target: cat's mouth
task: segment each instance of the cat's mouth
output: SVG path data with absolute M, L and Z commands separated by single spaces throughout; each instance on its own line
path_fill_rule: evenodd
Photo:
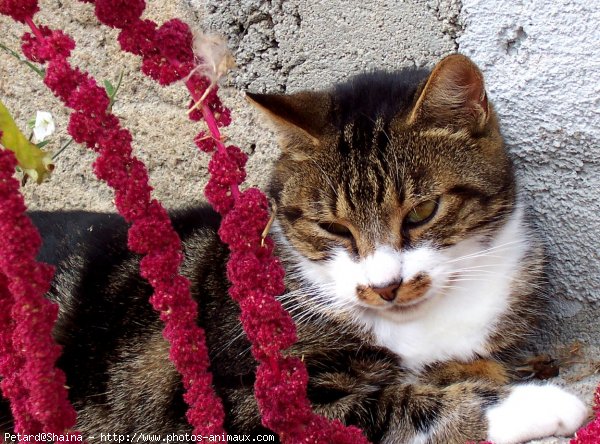
M 406 282 L 401 282 L 382 287 L 362 286 L 357 287 L 356 292 L 358 299 L 364 304 L 372 308 L 385 309 L 393 311 L 403 311 L 412 310 L 421 305 L 430 298 L 426 295 L 432 284 L 430 276 L 424 273 L 420 273 L 413 278 Z

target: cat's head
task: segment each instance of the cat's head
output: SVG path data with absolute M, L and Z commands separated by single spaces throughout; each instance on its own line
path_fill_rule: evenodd
M 318 286 L 336 307 L 352 306 L 400 319 L 417 315 L 421 307 L 445 292 L 465 267 L 460 258 L 483 251 L 514 210 L 515 190 L 512 164 L 504 148 L 494 112 L 487 98 L 482 73 L 466 56 L 453 55 L 441 60 L 431 73 L 416 70 L 362 75 L 329 91 L 278 95 L 249 94 L 250 100 L 268 115 L 278 131 L 282 153 L 275 167 L 269 193 L 277 205 L 278 227 L 288 248 L 287 257 L 305 284 Z

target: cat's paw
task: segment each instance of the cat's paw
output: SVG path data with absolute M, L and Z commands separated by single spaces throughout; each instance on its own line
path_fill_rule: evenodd
M 526 384 L 513 386 L 508 397 L 487 411 L 488 429 L 488 440 L 498 444 L 513 444 L 550 436 L 568 436 L 574 434 L 586 420 L 590 412 L 588 407 L 577 397 L 554 385 L 541 385 Z

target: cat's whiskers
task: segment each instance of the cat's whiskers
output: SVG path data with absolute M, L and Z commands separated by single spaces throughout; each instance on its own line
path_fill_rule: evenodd
M 498 253 L 503 251 L 508 250 L 513 247 L 521 245 L 526 245 L 528 241 L 522 240 L 508 242 L 488 248 L 473 253 L 467 254 L 444 262 L 447 264 L 458 262 L 464 260 L 486 257 L 503 258 L 500 256 L 495 256 L 489 253 Z
M 506 275 L 502 272 L 491 269 L 481 269 L 489 266 L 483 265 L 480 266 L 468 267 L 460 269 L 456 269 L 445 272 L 445 275 L 450 277 L 455 276 L 458 278 L 465 277 L 483 277 L 487 278 L 494 277 L 500 277 Z M 510 280 L 513 282 L 517 282 L 533 286 L 534 284 L 529 282 L 528 280 L 523 280 L 513 275 Z M 539 283 L 544 284 L 548 283 L 547 279 L 540 277 L 538 281 Z M 498 268 L 500 264 L 492 264 L 488 267 L 494 268 Z
M 478 275 L 465 275 L 464 277 L 456 278 L 451 280 L 451 282 L 489 282 L 493 276 L 486 275 L 482 276 Z M 531 288 L 538 290 L 542 290 L 543 286 L 531 283 L 525 280 L 518 279 L 514 277 L 511 281 L 518 284 L 527 285 Z
M 332 290 L 336 288 L 336 283 L 316 284 L 313 283 L 283 294 L 277 297 L 288 310 L 294 310 L 299 307 L 308 308 L 312 308 L 345 309 L 353 305 L 332 297 Z
M 337 301 L 327 300 L 322 300 L 296 299 L 284 304 L 285 308 L 291 313 L 303 313 L 299 316 L 302 317 L 307 313 L 313 313 L 318 312 L 322 314 L 330 314 L 346 312 L 350 311 L 353 307 L 353 305 Z

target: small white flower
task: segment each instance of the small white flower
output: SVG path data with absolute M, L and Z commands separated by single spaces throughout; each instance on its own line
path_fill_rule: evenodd
M 33 129 L 34 135 L 37 143 L 44 141 L 48 136 L 52 135 L 55 131 L 55 124 L 52 115 L 48 112 L 41 111 L 37 111 L 34 128 Z

